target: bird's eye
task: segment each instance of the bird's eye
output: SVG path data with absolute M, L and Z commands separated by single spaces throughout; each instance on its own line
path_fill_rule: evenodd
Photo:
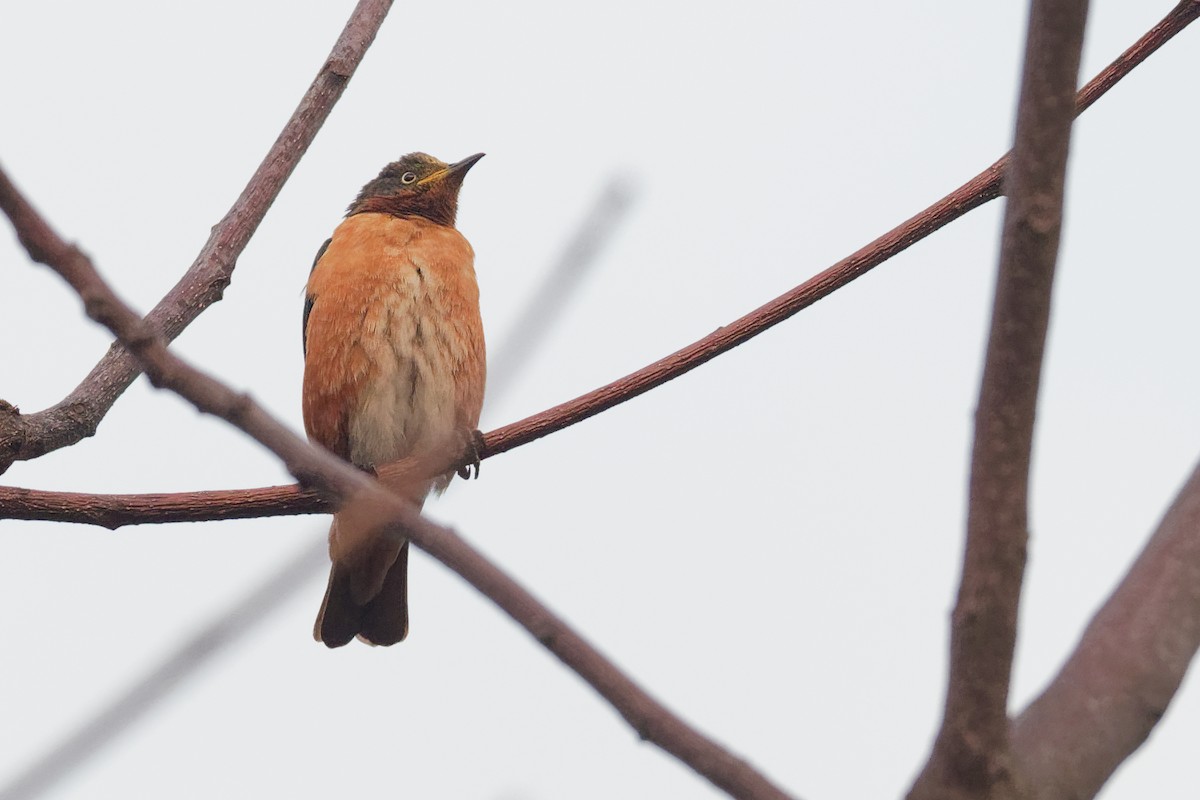
M 411 184 L 416 181 L 417 177 L 413 172 L 405 172 L 401 177 L 401 182 L 406 185 Z

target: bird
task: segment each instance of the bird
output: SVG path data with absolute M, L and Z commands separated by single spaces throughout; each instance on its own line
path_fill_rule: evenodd
M 417 151 L 387 165 L 363 187 L 330 238 L 320 247 L 307 282 L 303 315 L 302 415 L 309 440 L 378 478 L 420 509 L 429 493 L 444 491 L 456 470 L 445 466 L 463 454 L 472 454 L 477 475 L 481 434 L 477 431 L 486 380 L 486 355 L 473 248 L 455 226 L 460 189 L 465 175 L 485 154 L 480 153 L 451 164 Z M 382 534 L 349 505 L 334 515 L 329 534 L 331 568 L 326 592 L 314 628 L 314 638 L 333 649 L 355 639 L 384 647 L 402 641 L 408 633 L 407 582 L 408 541 Z M 430 475 L 421 468 L 431 464 L 444 471 Z M 409 477 L 386 481 L 387 474 Z

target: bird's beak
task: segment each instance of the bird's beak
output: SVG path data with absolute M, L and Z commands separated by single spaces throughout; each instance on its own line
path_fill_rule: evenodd
M 447 174 L 462 176 L 476 163 L 486 154 L 478 153 L 450 165 L 447 170 Z
M 467 171 L 486 154 L 479 153 L 461 160 L 429 175 L 418 183 L 421 184 L 445 184 L 457 188 L 461 185 Z

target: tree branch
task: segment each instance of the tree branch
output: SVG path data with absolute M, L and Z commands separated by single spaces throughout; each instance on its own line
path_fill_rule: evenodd
M 222 297 L 237 260 L 297 164 L 317 134 L 363 58 L 391 6 L 393 0 L 360 0 L 321 69 L 254 175 L 223 219 L 213 229 L 210 237 L 187 272 L 146 317 L 147 323 L 171 342 L 203 311 Z M 94 434 L 103 417 L 140 372 L 137 362 L 116 342 L 82 382 L 64 400 L 44 411 L 22 416 L 7 402 L 0 406 L 0 474 L 16 460 L 29 460 L 75 443 Z
M 1020 769 L 1053 797 L 1093 798 L 1120 764 L 1144 742 L 1173 699 L 1200 645 L 1200 469 L 1198 465 L 1168 510 L 1148 544 L 1115 591 L 1091 621 L 1074 652 L 1048 687 L 1015 721 L 1011 744 Z
M 16 487 L 0 487 L 0 518 L 90 524 L 113 530 L 129 525 L 243 519 L 333 512 L 331 504 L 316 493 L 293 484 L 249 489 L 137 494 L 95 494 L 34 490 Z
M 1170 12 L 1135 43 L 1085 85 L 1078 95 L 1076 101 L 1076 114 L 1081 114 L 1131 71 L 1200 16 L 1200 0 L 1181 0 Z
M 422 518 L 413 506 L 348 464 L 299 438 L 244 394 L 237 393 L 170 353 L 165 340 L 110 290 L 81 251 L 61 240 L 0 171 L 0 205 L 9 216 L 32 257 L 56 270 L 79 294 L 89 317 L 109 328 L 138 362 L 154 386 L 176 392 L 204 412 L 214 414 L 240 428 L 281 458 L 291 473 L 340 508 L 351 506 L 387 527 L 387 534 L 406 537 L 450 568 L 503 609 L 561 661 L 576 672 L 617 709 L 641 737 L 672 754 L 733 797 L 769 800 L 785 800 L 788 796 L 755 769 L 691 727 L 639 687 L 547 607 L 453 532 Z
M 185 636 L 161 662 L 131 680 L 129 687 L 27 764 L 8 785 L 0 786 L 0 798 L 29 800 L 42 795 L 112 747 L 157 704 L 240 639 L 246 637 L 273 612 L 329 567 L 328 544 L 312 540 L 281 568 L 272 570 L 255 589 Z M 509 332 L 499 350 L 501 357 L 496 372 L 510 377 L 520 369 L 553 325 L 553 315 L 545 314 L 545 305 L 563 306 L 585 274 L 596 266 L 598 256 L 630 210 L 636 193 L 631 185 L 612 178 L 581 222 L 563 252 L 551 265 L 519 318 L 515 332 Z M 128 499 L 116 505 L 91 504 L 91 519 L 114 528 L 122 524 Z M 235 507 L 239 516 L 272 513 L 255 507 L 254 497 L 224 499 L 218 491 L 207 500 L 218 508 Z M 152 513 L 169 512 L 161 521 L 185 521 L 170 495 L 156 497 L 146 508 Z M 490 381 L 488 395 L 494 398 L 505 392 Z M 291 496 L 303 502 L 302 492 L 296 489 Z M 182 506 L 196 505 L 193 495 Z M 333 507 L 318 499 L 321 509 Z M 37 507 L 39 499 L 26 504 Z M 79 499 L 88 506 L 87 495 Z
M 552 433 L 637 396 L 712 359 L 814 303 L 947 224 L 1000 195 L 1001 183 L 1009 158 L 1008 154 L 936 203 L 813 278 L 746 316 L 681 350 L 638 371 L 587 394 L 486 434 L 483 458 L 505 452 Z M 175 495 L 85 495 L 0 487 L 0 518 L 75 522 L 115 527 L 136 524 L 242 518 L 291 514 L 321 513 L 328 509 L 315 493 L 300 491 L 295 485 L 215 492 L 192 492 Z M 1185 0 L 1080 90 L 1075 103 L 1080 114 L 1148 57 L 1200 16 L 1200 0 Z M 6 428 L 4 404 L 0 400 L 0 473 L 7 464 L 4 460 Z
M 1007 204 L 1003 229 L 997 285 L 976 418 L 963 572 L 952 624 L 949 679 L 944 719 L 928 763 L 909 797 L 1022 797 L 1023 776 L 1014 771 L 1009 747 L 1007 706 L 1026 554 L 1028 483 L 1038 391 L 1061 230 L 1066 168 L 1088 0 L 1032 0 L 1012 159 L 1006 181 Z

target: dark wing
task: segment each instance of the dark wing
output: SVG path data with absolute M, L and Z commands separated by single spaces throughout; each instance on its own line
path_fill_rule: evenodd
M 314 302 L 314 298 L 309 294 L 305 299 L 302 321 L 302 351 L 306 356 L 307 332 L 307 326 L 309 318 Z M 313 262 L 312 269 L 315 269 L 317 264 L 325 253 L 332 240 L 329 238 L 321 246 Z

